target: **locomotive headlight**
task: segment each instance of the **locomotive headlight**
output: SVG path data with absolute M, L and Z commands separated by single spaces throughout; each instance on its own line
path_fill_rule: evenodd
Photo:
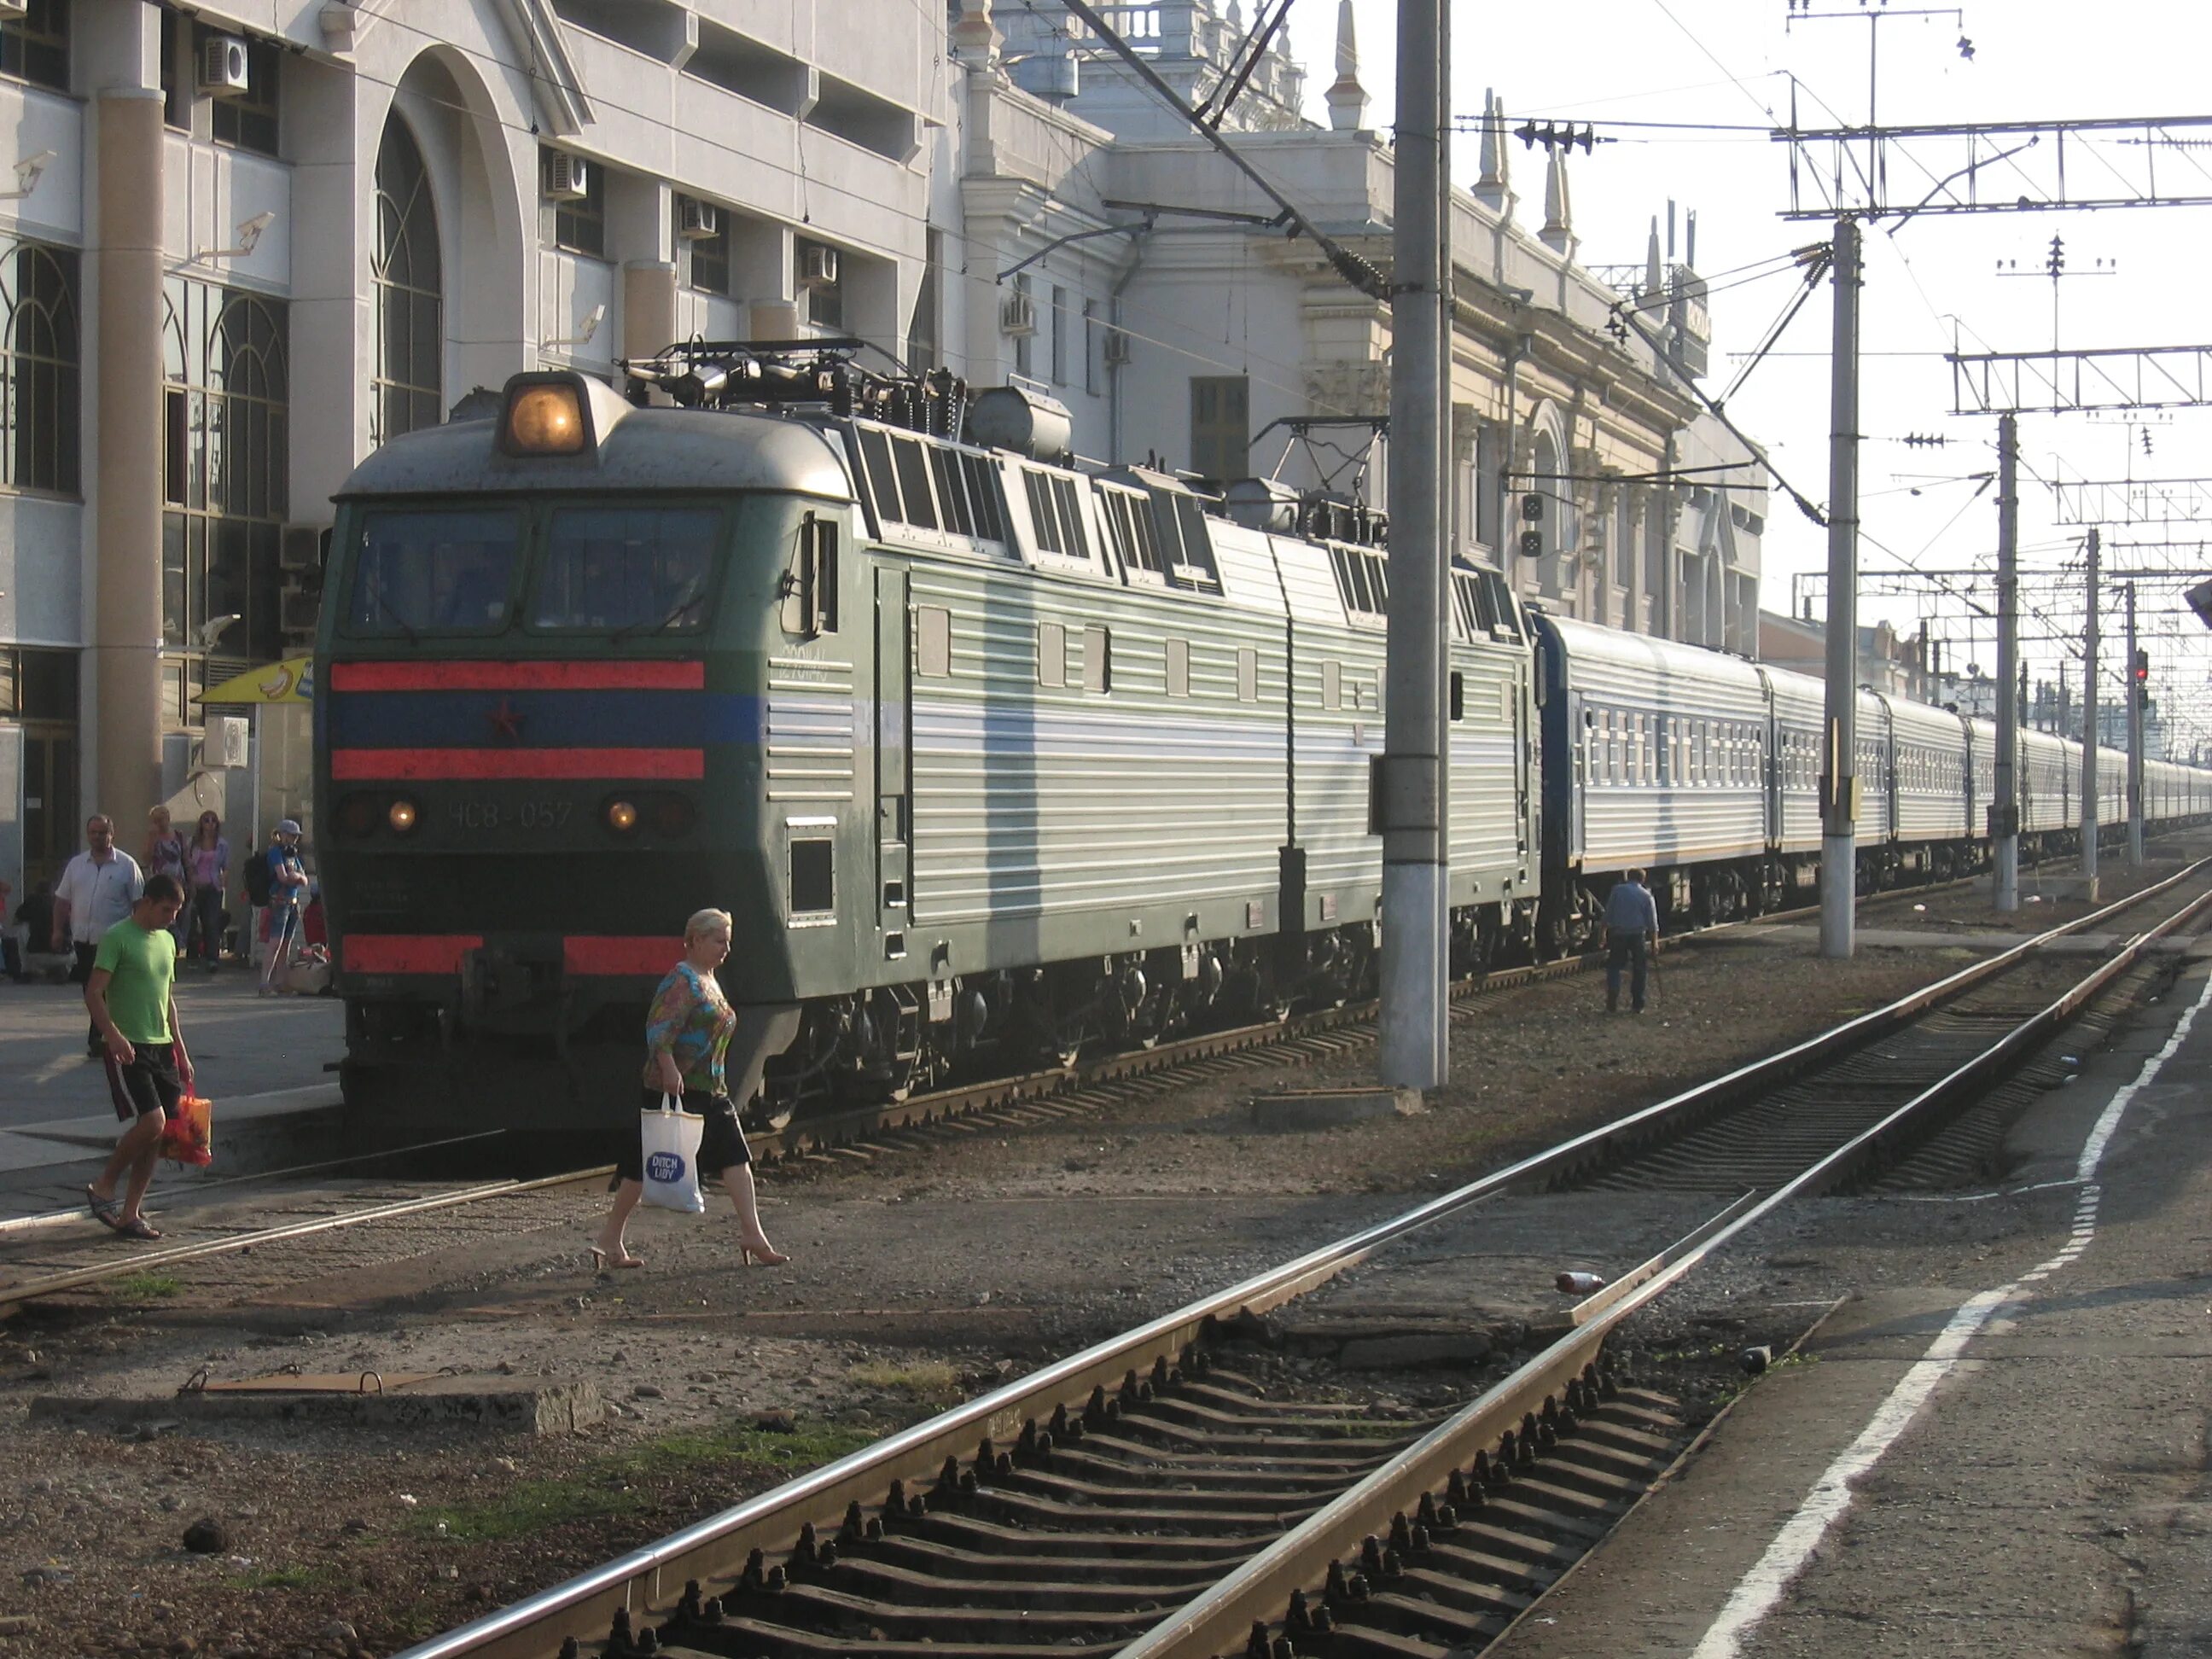
M 387 811 L 386 819 L 393 833 L 404 836 L 411 833 L 419 821 L 418 809 L 414 803 L 404 799 L 393 800 Z
M 582 452 L 586 438 L 578 390 L 572 383 L 540 383 L 527 386 L 513 395 L 507 420 L 508 445 L 513 453 L 525 454 L 569 454 Z
M 635 805 L 628 800 L 618 799 L 610 803 L 605 810 L 606 823 L 617 834 L 626 835 L 635 830 L 639 820 L 639 813 Z
M 348 797 L 340 803 L 336 817 L 340 832 L 349 838 L 363 838 L 373 833 L 376 817 L 376 803 L 371 797 L 357 794 Z

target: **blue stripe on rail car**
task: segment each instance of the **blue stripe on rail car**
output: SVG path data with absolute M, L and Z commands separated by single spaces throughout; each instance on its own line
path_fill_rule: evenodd
M 428 747 L 490 745 L 605 747 L 644 743 L 680 747 L 760 741 L 763 705 L 757 697 L 684 691 L 591 690 L 587 691 L 425 691 L 326 694 L 327 723 L 323 740 L 328 748 Z

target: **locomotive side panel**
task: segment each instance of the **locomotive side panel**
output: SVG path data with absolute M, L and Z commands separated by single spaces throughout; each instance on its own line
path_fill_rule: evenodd
M 914 918 L 921 930 L 984 928 L 985 959 L 955 956 L 956 969 L 1011 965 L 1181 941 L 1190 912 L 1208 939 L 1246 931 L 1248 902 L 1267 902 L 1274 891 L 1284 825 L 1281 625 L 1205 598 L 1036 578 L 1018 570 L 915 561 L 909 570 L 913 632 Z

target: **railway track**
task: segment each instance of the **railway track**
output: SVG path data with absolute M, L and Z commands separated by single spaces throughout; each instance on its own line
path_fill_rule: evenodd
M 1079 1118 L 1181 1087 L 1258 1067 L 1319 1063 L 1368 1046 L 1374 1039 L 1372 1002 L 1301 1013 L 1286 1019 L 1210 1032 L 1028 1074 L 916 1095 L 905 1100 L 817 1116 L 750 1138 L 757 1164 L 831 1166 L 921 1152 L 945 1140 L 997 1128 L 1019 1128 Z M 0 1309 L 215 1256 L 371 1224 L 406 1224 L 465 1206 L 492 1205 L 568 1186 L 605 1180 L 612 1166 L 598 1165 L 529 1181 L 489 1181 L 411 1194 L 395 1182 L 376 1182 L 307 1201 L 304 1213 L 264 1228 L 225 1228 L 149 1249 L 120 1253 L 103 1237 L 83 1247 L 63 1243 L 12 1266 L 0 1264 Z M 1479 1017 L 1483 1003 L 1522 986 L 1588 972 L 1603 960 L 1594 953 L 1491 972 L 1455 987 L 1451 1018 L 1456 1024 Z M 1964 884 L 1969 878 L 1874 895 L 1863 904 L 1902 902 Z M 1722 923 L 1681 936 L 1677 944 L 1723 940 L 1750 921 Z M 1815 906 L 1756 917 L 1761 926 L 1816 916 Z M 35 1224 L 64 1221 L 76 1211 L 33 1218 Z M 488 1225 L 501 1226 L 514 1218 L 494 1209 Z
M 1691 1436 L 1673 1401 L 1613 1376 L 1604 1348 L 1619 1327 L 1735 1237 L 1796 1198 L 1866 1182 L 1922 1141 L 1962 1104 L 2000 1085 L 2099 993 L 2140 966 L 2149 946 L 2212 905 L 2204 860 L 2163 883 L 1782 1054 L 1510 1167 L 1127 1333 L 412 1650 L 401 1659 L 549 1659 L 559 1656 L 907 1656 L 956 1651 L 1023 1659 L 1120 1653 L 1126 1659 L 1294 1659 L 1298 1653 L 1443 1656 L 1479 1650 L 1526 1613 L 1682 1453 Z M 1621 1167 L 1668 1168 L 1650 1149 L 1698 1138 L 1717 1160 L 1742 1153 L 1709 1137 L 1722 1122 L 1748 1141 L 1771 1127 L 1753 1106 L 1820 1075 L 1867 1081 L 1869 1065 L 1893 1068 L 1876 1099 L 1783 1163 L 1733 1166 L 1717 1180 L 1751 1184 L 1688 1235 L 1573 1308 L 1565 1334 L 1457 1412 L 1352 1415 L 1340 1401 L 1265 1390 L 1237 1366 L 1236 1334 L 1417 1231 L 1510 1191 L 1543 1188 Z M 1985 1000 L 1934 1027 L 1925 1017 L 1984 994 L 2054 940 L 2186 886 L 2185 902 L 2045 1003 L 2005 1011 Z

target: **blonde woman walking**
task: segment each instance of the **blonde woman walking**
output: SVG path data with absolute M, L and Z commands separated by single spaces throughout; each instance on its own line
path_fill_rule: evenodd
M 702 1179 L 719 1176 L 737 1213 L 744 1261 L 777 1265 L 790 1260 L 769 1243 L 760 1222 L 750 1152 L 725 1081 L 724 1059 L 738 1020 L 715 978 L 715 970 L 730 952 L 732 919 L 726 911 L 710 908 L 696 912 L 686 923 L 684 957 L 660 982 L 648 1012 L 641 1106 L 653 1110 L 665 1094 L 680 1097 L 684 1109 L 706 1119 L 696 1164 Z M 620 1181 L 611 1210 L 590 1251 L 595 1268 L 636 1268 L 645 1263 L 625 1245 L 625 1224 L 642 1197 L 641 1139 L 634 1121 L 616 1169 Z

